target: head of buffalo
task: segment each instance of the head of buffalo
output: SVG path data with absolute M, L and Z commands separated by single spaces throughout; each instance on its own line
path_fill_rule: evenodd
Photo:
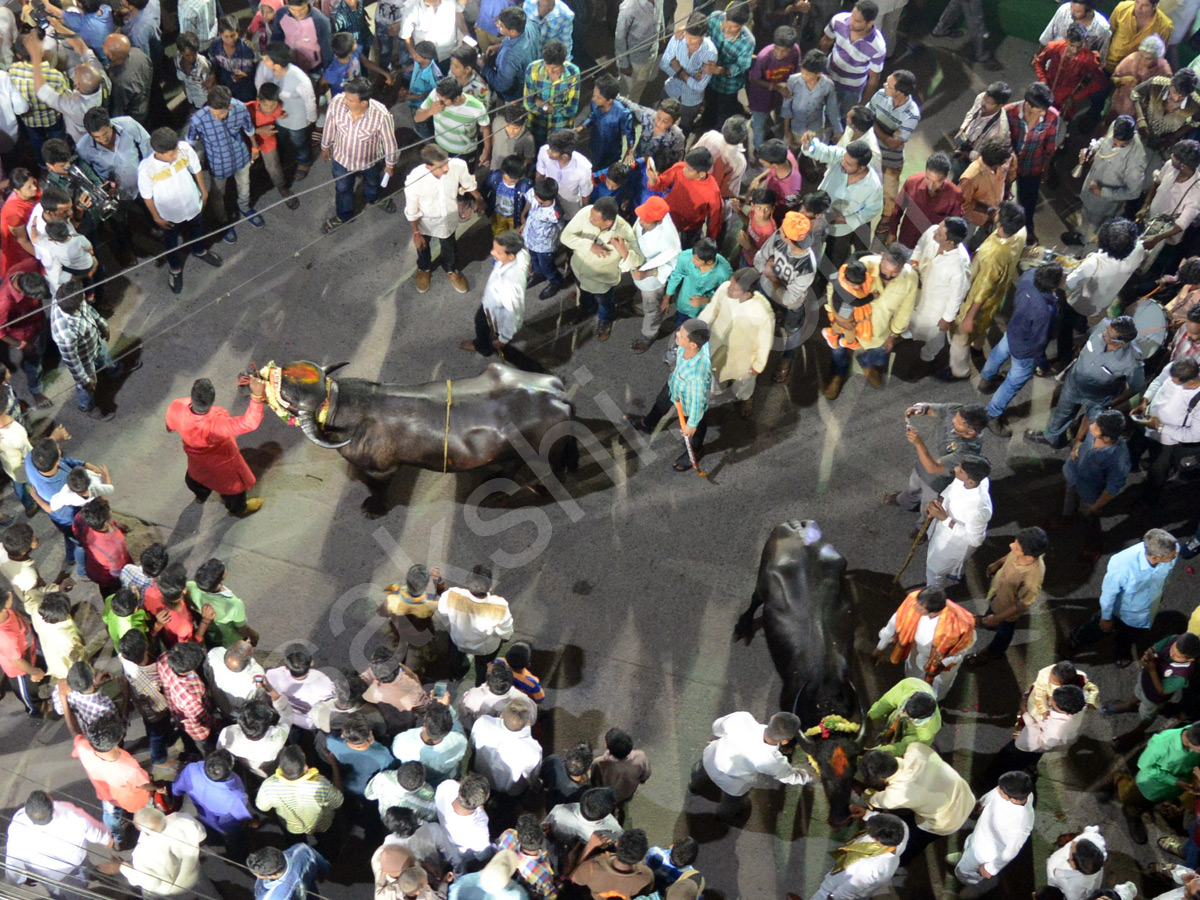
M 318 413 L 325 406 L 328 418 L 332 418 L 332 410 L 336 404 L 336 383 L 328 376 L 349 363 L 342 363 L 326 368 L 308 361 L 297 361 L 281 366 L 278 393 L 279 404 L 295 417 L 304 434 L 311 442 L 325 449 L 338 449 L 346 445 L 349 441 L 334 442 L 327 439 L 317 418 Z

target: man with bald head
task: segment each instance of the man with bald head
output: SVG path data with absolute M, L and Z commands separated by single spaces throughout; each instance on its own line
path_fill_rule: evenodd
M 407 848 L 393 844 L 385 844 L 376 850 L 371 859 L 371 865 L 374 876 L 375 900 L 402 900 L 409 893 L 402 890 L 400 882 L 405 873 L 409 871 L 425 873 L 423 869 L 418 865 L 412 854 Z M 408 877 L 404 882 L 415 884 L 414 878 Z M 427 877 L 423 886 L 428 887 Z
M 103 51 L 108 60 L 108 74 L 112 83 L 110 102 L 110 111 L 113 116 L 129 116 L 145 126 L 147 118 L 151 88 L 153 83 L 153 66 L 148 56 L 141 50 L 132 46 L 128 37 L 115 32 L 106 38 L 103 45 Z
M 71 73 L 75 89 L 69 93 L 61 93 L 56 85 L 48 83 L 40 64 L 43 57 L 43 45 L 36 32 L 28 32 L 23 39 L 31 62 L 34 91 L 38 100 L 61 114 L 68 135 L 73 144 L 84 134 L 83 117 L 88 110 L 103 105 L 104 97 L 102 86 L 107 84 L 107 78 L 94 53 L 76 36 L 67 41 L 80 57 L 80 62 Z
M 212 689 L 210 693 L 224 718 L 231 719 L 248 701 L 265 699 L 265 670 L 253 657 L 253 647 L 248 640 L 242 639 L 228 647 L 218 646 L 208 652 L 205 671 L 206 679 Z

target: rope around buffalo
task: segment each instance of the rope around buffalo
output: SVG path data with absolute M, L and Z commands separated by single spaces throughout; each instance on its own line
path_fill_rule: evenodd
M 452 400 L 452 381 L 447 379 L 446 384 L 447 392 L 444 443 L 443 470 L 444 474 L 448 472 L 448 453 L 450 430 L 450 416 Z

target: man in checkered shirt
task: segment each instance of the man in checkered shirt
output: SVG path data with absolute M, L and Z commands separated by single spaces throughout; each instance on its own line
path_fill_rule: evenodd
M 123 365 L 117 363 L 113 358 L 107 344 L 107 326 L 91 305 L 84 302 L 83 284 L 77 279 L 73 278 L 58 289 L 58 300 L 51 305 L 50 321 L 51 335 L 75 383 L 76 394 L 80 410 L 93 419 L 104 421 L 111 420 L 116 413 L 102 410 L 96 405 L 94 396 L 99 375 L 114 379 L 129 374 L 142 366 L 140 361 Z

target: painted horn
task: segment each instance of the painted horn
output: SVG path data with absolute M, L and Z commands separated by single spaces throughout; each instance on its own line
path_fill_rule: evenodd
M 328 441 L 323 435 L 320 428 L 316 422 L 312 412 L 304 412 L 299 417 L 299 424 L 306 437 L 316 445 L 325 449 L 337 450 L 351 443 L 348 439 L 337 443 Z

